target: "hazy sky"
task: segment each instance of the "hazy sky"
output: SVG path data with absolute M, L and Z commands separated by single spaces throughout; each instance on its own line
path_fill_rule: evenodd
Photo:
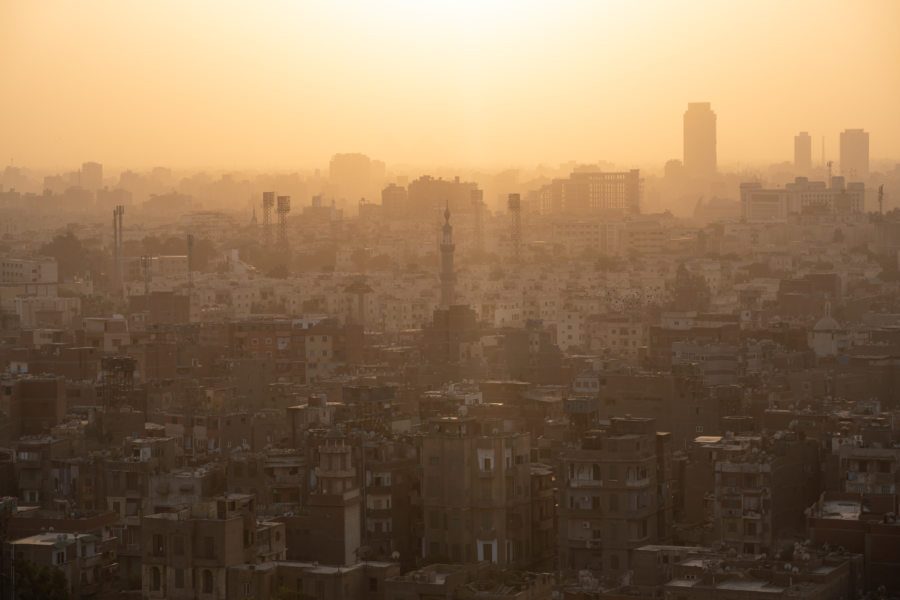
M 830 157 L 836 157 L 838 131 L 859 126 L 870 131 L 872 157 L 900 157 L 900 1 L 607 1 L 491 2 L 487 0 L 326 1 L 120 0 L 100 1 L 0 0 L 0 158 L 24 166 L 75 166 L 88 159 L 109 165 L 236 168 L 323 166 L 334 152 L 360 151 L 391 163 L 497 165 L 607 160 L 622 164 L 658 164 L 681 155 L 681 117 L 689 101 L 710 101 L 718 116 L 719 162 L 791 159 L 794 133 L 807 129 L 814 138 L 814 160 L 818 162 L 822 134 Z

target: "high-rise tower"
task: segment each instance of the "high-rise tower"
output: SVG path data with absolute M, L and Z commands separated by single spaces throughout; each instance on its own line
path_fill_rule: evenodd
M 291 196 L 277 196 L 277 206 L 276 210 L 278 219 L 278 244 L 282 249 L 286 249 L 288 246 L 287 229 L 287 215 L 291 209 Z
M 803 131 L 794 137 L 794 166 L 795 172 L 799 175 L 806 175 L 810 172 L 812 165 L 812 155 L 811 138 L 808 132 Z
M 861 129 L 848 129 L 840 133 L 840 166 L 841 174 L 849 180 L 854 179 L 858 181 L 867 177 L 869 173 L 869 133 Z
M 710 178 L 716 174 L 717 166 L 716 133 L 716 115 L 711 109 L 710 103 L 704 102 L 702 103 L 689 103 L 683 119 L 684 167 L 687 176 L 695 178 Z
M 440 307 L 444 309 L 448 308 L 454 303 L 455 287 L 454 255 L 455 247 L 452 238 L 452 227 L 449 222 L 450 215 L 449 206 L 444 211 L 445 222 L 442 229 L 441 253 L 442 263 L 442 267 L 440 275 L 441 285 L 441 302 Z
M 271 245 L 272 241 L 272 214 L 275 204 L 275 194 L 274 190 L 269 192 L 263 192 L 263 226 L 264 244 L 268 249 Z

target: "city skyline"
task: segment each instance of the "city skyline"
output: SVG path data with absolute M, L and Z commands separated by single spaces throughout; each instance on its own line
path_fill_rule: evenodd
M 0 7 L 0 23 L 5 24 L 0 61 L 9 91 L 0 101 L 5 133 L 0 149 L 4 164 L 51 167 L 91 160 L 140 168 L 163 164 L 177 168 L 282 168 L 319 163 L 336 152 L 359 151 L 398 164 L 500 165 L 606 161 L 643 166 L 681 157 L 680 116 L 688 102 L 710 102 L 718 117 L 719 165 L 792 159 L 792 137 L 799 131 L 811 132 L 816 164 L 823 135 L 828 159 L 838 159 L 840 131 L 859 127 L 871 133 L 872 160 L 900 157 L 900 120 L 891 102 L 900 88 L 900 70 L 894 68 L 900 45 L 889 29 L 900 17 L 896 3 L 757 3 L 727 7 L 699 1 L 686 4 L 569 4 L 555 8 L 535 3 L 382 4 L 377 8 L 345 2 L 326 6 L 284 3 L 236 4 L 219 11 L 204 3 L 139 5 L 54 3 L 52 11 L 19 1 Z M 836 78 L 848 81 L 823 93 L 823 85 Z M 760 27 L 766 31 L 767 45 L 757 44 Z
M 751 600 L 900 600 L 900 35 L 900 1 L 662 0 L 355 0 L 156 0 L 0 0 L 0 600 Z

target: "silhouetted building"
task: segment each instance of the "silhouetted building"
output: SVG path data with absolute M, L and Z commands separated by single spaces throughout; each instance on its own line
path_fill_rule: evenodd
M 857 182 L 845 183 L 845 177 L 833 176 L 828 187 L 825 182 L 811 182 L 805 177 L 796 177 L 793 183 L 786 184 L 784 188 L 764 188 L 760 182 L 740 183 L 741 202 L 741 217 L 750 222 L 786 222 L 789 217 L 803 215 L 850 215 L 864 213 L 865 187 L 864 183 Z
M 103 169 L 102 164 L 94 162 L 84 162 L 80 172 L 80 186 L 87 190 L 95 192 L 102 188 Z
M 408 203 L 410 214 L 415 217 L 435 219 L 443 208 L 447 208 L 455 214 L 467 214 L 473 211 L 471 200 L 473 191 L 478 187 L 476 183 L 468 182 L 463 182 L 457 177 L 452 180 L 436 179 L 429 176 L 423 176 L 408 184 Z
M 841 173 L 846 177 L 856 179 L 865 179 L 869 173 L 869 133 L 861 129 L 848 129 L 840 133 L 840 163 Z
M 381 190 L 381 205 L 384 210 L 384 216 L 390 219 L 396 219 L 404 217 L 409 214 L 409 197 L 406 192 L 406 188 L 393 183 Z
M 716 114 L 712 111 L 710 103 L 703 102 L 701 103 L 689 103 L 688 108 L 684 115 L 684 129 L 683 133 L 684 153 L 684 168 L 688 177 L 707 179 L 713 177 L 717 172 Z
M 794 137 L 794 169 L 797 174 L 804 175 L 808 174 L 812 167 L 812 141 L 809 133 L 804 131 Z
M 634 169 L 626 172 L 575 171 L 566 179 L 556 179 L 538 190 L 538 209 L 541 214 L 559 213 L 582 214 L 617 216 L 632 215 L 640 213 L 641 188 L 640 170 Z

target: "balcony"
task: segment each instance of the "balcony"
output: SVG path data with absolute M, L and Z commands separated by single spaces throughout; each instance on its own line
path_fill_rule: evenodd
M 650 485 L 650 479 L 648 476 L 647 478 L 637 479 L 630 479 L 626 480 L 626 487 L 635 488 L 642 487 L 646 487 Z
M 568 484 L 570 488 L 603 488 L 603 480 L 593 480 L 573 479 L 569 480 Z

